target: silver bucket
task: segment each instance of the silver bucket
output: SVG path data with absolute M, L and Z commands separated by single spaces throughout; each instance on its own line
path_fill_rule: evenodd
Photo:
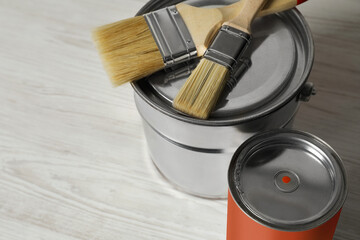
M 232 155 L 239 145 L 255 134 L 262 131 L 277 128 L 291 127 L 292 122 L 301 101 L 308 101 L 310 96 L 314 92 L 312 84 L 306 82 L 312 67 L 314 52 L 313 40 L 308 25 L 298 10 L 294 9 L 285 12 L 264 17 L 255 20 L 252 26 L 253 34 L 253 41 L 245 56 L 252 64 L 244 64 L 243 70 L 230 84 L 208 120 L 195 119 L 184 115 L 172 108 L 172 101 L 197 63 L 197 60 L 177 68 L 158 72 L 149 77 L 133 83 L 136 105 L 143 120 L 145 133 L 151 157 L 157 168 L 172 184 L 189 193 L 199 196 L 210 198 L 227 198 L 227 171 Z M 139 11 L 138 15 L 182 2 L 152 0 Z M 195 6 L 205 7 L 229 4 L 236 1 L 199 1 L 184 1 Z

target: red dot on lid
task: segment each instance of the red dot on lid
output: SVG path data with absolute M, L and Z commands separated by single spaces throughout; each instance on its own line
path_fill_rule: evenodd
M 282 179 L 283 182 L 285 183 L 289 183 L 291 180 L 291 178 L 287 176 L 284 176 Z

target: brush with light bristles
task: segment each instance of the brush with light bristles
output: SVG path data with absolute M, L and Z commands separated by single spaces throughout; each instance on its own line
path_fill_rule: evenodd
M 96 44 L 106 70 L 115 87 L 116 86 L 145 77 L 161 69 L 198 57 L 202 56 L 223 23 L 237 16 L 239 12 L 243 9 L 244 1 L 240 1 L 233 4 L 220 8 L 201 8 L 195 7 L 181 3 L 177 5 L 158 10 L 154 12 L 140 16 L 120 21 L 97 28 L 93 33 L 93 38 Z M 303 2 L 305 0 L 271 0 L 256 16 L 262 16 L 289 9 Z
M 245 0 L 243 8 L 237 17 L 223 24 L 220 30 L 198 65 L 187 80 L 173 101 L 174 108 L 191 116 L 202 119 L 207 119 L 214 108 L 230 75 L 229 73 L 235 68 L 243 53 L 249 44 L 251 39 L 250 30 L 251 23 L 259 10 L 265 4 L 267 0 Z M 301 3 L 305 1 L 297 1 Z
M 195 117 L 203 119 L 207 118 L 214 107 L 230 75 L 231 70 L 237 65 L 238 60 L 246 49 L 249 44 L 251 39 L 250 30 L 250 26 L 258 11 L 263 7 L 267 0 L 246 0 L 243 8 L 237 17 L 223 24 L 219 32 L 196 68 L 192 73 L 174 100 L 173 105 L 176 109 Z

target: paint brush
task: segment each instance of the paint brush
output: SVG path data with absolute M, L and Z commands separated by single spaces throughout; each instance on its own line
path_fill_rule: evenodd
M 104 67 L 110 78 L 114 86 L 140 79 L 166 67 L 170 67 L 174 65 L 203 55 L 221 26 L 223 22 L 228 21 L 237 16 L 244 6 L 244 1 L 240 1 L 233 4 L 220 8 L 200 8 L 181 3 L 177 5 L 158 10 L 144 15 L 120 21 L 100 27 L 94 30 L 93 34 L 93 38 L 103 62 Z M 271 0 L 256 16 L 262 16 L 289 9 L 303 2 L 305 0 Z
M 251 31 L 250 26 L 258 11 L 263 7 L 267 0 L 244 0 L 244 5 L 237 17 L 223 24 L 220 30 L 198 65 L 187 80 L 173 101 L 174 108 L 191 116 L 202 119 L 207 119 L 210 113 L 214 108 L 221 93 L 230 75 L 230 72 L 238 65 L 238 60 L 246 49 L 251 40 Z

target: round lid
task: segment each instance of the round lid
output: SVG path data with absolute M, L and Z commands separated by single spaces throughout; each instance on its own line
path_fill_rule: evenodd
M 282 230 L 296 230 L 300 231 L 310 229 L 320 225 L 328 220 L 340 210 L 346 197 L 346 181 L 344 168 L 338 155 L 323 141 L 309 134 L 291 130 L 275 130 L 259 134 L 245 142 L 236 152 L 231 162 L 228 175 L 231 194 L 241 209 L 252 218 L 260 223 L 270 227 Z
M 291 29 L 281 18 L 276 15 L 272 15 L 255 20 L 252 26 L 253 38 L 250 45 L 245 54 L 244 59 L 249 59 L 251 62 L 251 66 L 247 66 L 239 76 L 236 76 L 237 84 L 227 95 L 222 97 L 217 105 L 216 109 L 211 116 L 218 116 L 240 114 L 263 105 L 279 94 L 291 79 L 295 65 L 296 55 L 296 48 Z M 161 99 L 171 105 L 174 99 L 189 76 L 191 72 L 196 66 L 198 62 L 196 62 L 171 70 L 150 76 L 148 80 L 150 84 Z
M 207 125 L 227 125 L 249 120 L 266 115 L 278 109 L 297 96 L 308 77 L 312 66 L 314 49 L 310 31 L 304 19 L 296 9 L 255 19 L 252 25 L 253 39 L 243 58 L 245 63 L 240 65 L 240 71 L 236 71 L 234 78 L 224 91 L 208 120 L 194 119 L 175 110 L 172 106 L 173 100 L 193 70 L 197 66 L 198 60 L 173 68 L 158 72 L 150 76 L 133 83 L 134 90 L 148 103 L 153 107 L 175 118 L 192 123 Z M 217 0 L 215 4 L 212 0 L 170 1 L 162 1 L 152 0 L 137 14 L 141 14 L 174 4 L 182 2 L 199 7 L 217 7 L 235 2 L 235 0 Z

